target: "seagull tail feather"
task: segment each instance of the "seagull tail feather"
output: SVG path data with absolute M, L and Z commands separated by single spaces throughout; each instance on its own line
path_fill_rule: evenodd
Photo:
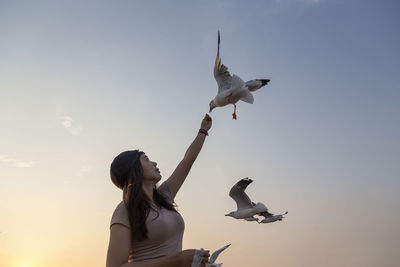
M 255 79 L 246 82 L 246 85 L 250 91 L 255 91 L 266 85 L 267 85 L 270 80 L 268 79 Z

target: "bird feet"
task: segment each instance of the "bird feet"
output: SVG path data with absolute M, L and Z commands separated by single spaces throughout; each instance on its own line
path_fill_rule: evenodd
M 236 105 L 234 104 L 233 103 L 234 107 L 234 113 L 232 115 L 232 119 L 237 120 L 236 111 Z

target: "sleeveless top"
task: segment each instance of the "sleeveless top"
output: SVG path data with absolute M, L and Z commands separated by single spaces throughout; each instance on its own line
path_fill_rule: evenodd
M 134 242 L 129 255 L 129 262 L 134 261 L 141 261 L 160 257 L 176 253 L 182 251 L 182 241 L 184 230 L 184 222 L 182 216 L 177 212 L 168 210 L 164 208 L 151 208 L 148 216 L 146 220 L 146 224 L 148 231 L 148 237 L 146 240 L 139 242 Z M 117 206 L 112 216 L 110 227 L 114 224 L 120 224 L 130 229 L 130 225 L 127 211 L 125 203 L 122 201 Z M 164 182 L 158 189 L 160 193 L 164 195 L 169 202 L 173 203 L 174 197 L 168 182 Z

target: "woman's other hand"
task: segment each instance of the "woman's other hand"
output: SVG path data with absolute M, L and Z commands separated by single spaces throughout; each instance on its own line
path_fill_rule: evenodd
M 197 250 L 193 249 L 189 249 L 181 252 L 181 254 L 182 266 L 189 267 L 205 267 L 206 262 L 208 262 L 210 254 L 209 255 L 209 250 L 203 250 L 205 249 Z

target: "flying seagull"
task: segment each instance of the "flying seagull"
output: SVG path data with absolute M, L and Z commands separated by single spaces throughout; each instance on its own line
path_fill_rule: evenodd
M 279 215 L 275 215 L 269 212 L 267 207 L 263 203 L 259 202 L 257 204 L 251 201 L 247 194 L 246 195 L 245 190 L 249 184 L 254 181 L 247 177 L 242 179 L 233 186 L 229 192 L 229 196 L 233 198 L 237 205 L 237 210 L 225 215 L 226 216 L 230 216 L 237 219 L 244 219 L 248 221 L 256 221 L 260 223 L 270 223 L 279 220 L 281 221 L 284 217 L 288 212 Z M 253 217 L 256 215 L 265 217 L 261 222 L 259 222 L 258 218 Z
M 222 252 L 232 244 L 229 244 L 220 249 L 215 251 L 216 252 L 212 253 L 211 257 L 209 259 L 208 264 L 207 262 L 206 267 L 219 267 L 223 264 L 221 263 L 217 264 L 216 262 L 215 264 L 215 261 L 221 252 Z
M 236 103 L 240 100 L 248 103 L 253 104 L 254 100 L 253 94 L 251 92 L 255 91 L 267 84 L 271 80 L 267 79 L 255 79 L 245 82 L 238 76 L 234 74 L 231 76 L 226 66 L 222 64 L 219 56 L 220 40 L 220 33 L 218 30 L 218 45 L 217 54 L 214 67 L 214 76 L 218 85 L 218 92 L 216 96 L 209 104 L 210 109 L 209 112 L 210 112 L 216 107 L 220 107 L 225 106 L 229 104 L 233 104 L 234 108 L 233 119 L 237 119 L 236 112 Z

